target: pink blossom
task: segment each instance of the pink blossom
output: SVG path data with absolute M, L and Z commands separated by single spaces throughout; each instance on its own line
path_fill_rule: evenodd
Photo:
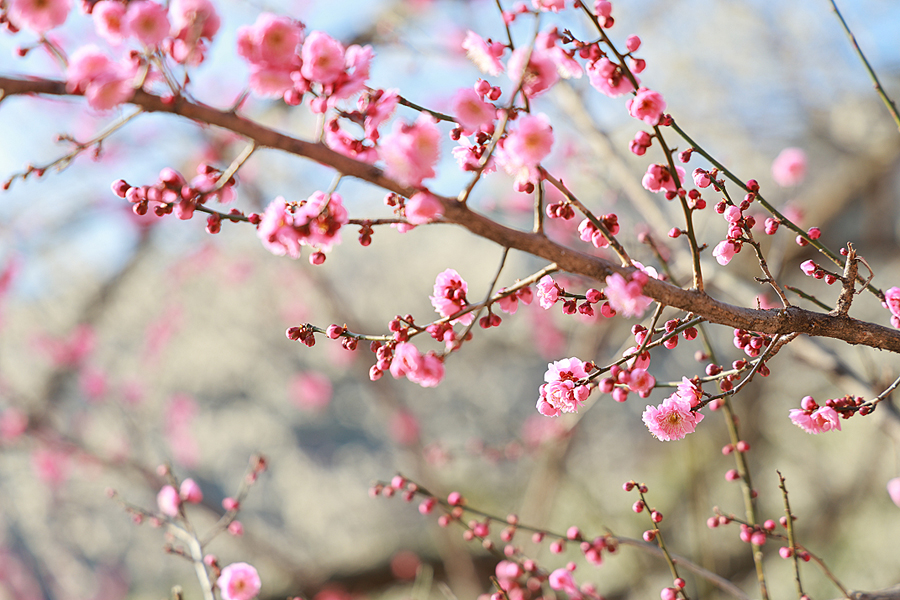
M 411 197 L 405 204 L 405 215 L 408 222 L 415 225 L 419 225 L 431 222 L 438 218 L 442 215 L 443 205 L 440 200 L 433 195 L 427 192 L 418 192 Z
M 892 501 L 900 508 L 900 477 L 889 480 L 886 487 L 889 495 Z
M 653 435 L 662 441 L 672 441 L 682 439 L 688 434 L 694 432 L 696 427 L 703 419 L 704 415 L 698 411 L 692 413 L 690 402 L 676 395 L 672 395 L 666 399 L 658 407 L 647 406 L 642 416 L 643 421 Z
M 544 377 L 546 383 L 540 386 L 536 408 L 542 415 L 554 417 L 562 413 L 575 413 L 590 394 L 590 389 L 585 385 L 576 385 L 578 381 L 585 378 L 588 374 L 583 362 L 577 358 L 573 357 L 548 364 L 548 369 Z
M 125 16 L 127 8 L 125 4 L 114 0 L 102 0 L 95 4 L 91 14 L 96 32 L 111 44 L 115 46 L 119 45 L 128 35 L 127 27 L 125 25 Z
M 882 303 L 883 307 L 888 309 L 891 313 L 891 324 L 896 328 L 900 328 L 900 288 L 896 287 L 893 287 L 885 291 L 885 302 Z
M 323 84 L 329 84 L 335 81 L 344 70 L 345 51 L 342 44 L 322 31 L 312 31 L 303 44 L 301 55 L 303 63 L 301 70 L 303 77 L 312 82 L 317 82 Z
M 172 517 L 178 516 L 181 499 L 177 490 L 172 485 L 165 485 L 160 491 L 157 496 L 157 504 L 160 511 L 165 515 Z
M 49 486 L 56 487 L 61 485 L 69 478 L 71 466 L 69 453 L 55 447 L 39 447 L 31 454 L 32 467 L 35 472 L 36 477 Z
M 627 281 L 620 273 L 614 273 L 606 278 L 606 287 L 604 291 L 612 308 L 617 312 L 626 317 L 640 317 L 654 300 L 642 294 L 643 287 L 647 280 L 647 274 L 637 270 Z
M 311 411 L 317 411 L 325 409 L 329 404 L 332 398 L 333 390 L 331 380 L 323 374 L 312 372 L 306 372 L 295 375 L 290 382 L 289 391 L 292 402 L 301 409 Z
M 515 130 L 510 132 L 497 148 L 496 155 L 498 163 L 511 175 L 515 177 L 516 189 L 522 191 L 527 183 L 538 183 L 540 176 L 536 166 L 550 153 L 554 140 L 553 130 L 548 118 L 543 114 L 522 116 L 518 121 L 518 126 Z
M 740 208 L 733 205 L 727 206 L 723 215 L 726 221 L 732 224 L 735 224 L 743 218 L 743 216 Z
M 353 96 L 363 90 L 369 77 L 371 62 L 374 57 L 374 49 L 368 45 L 361 47 L 357 45 L 350 45 L 345 52 L 344 72 L 340 73 L 336 81 L 331 84 L 331 94 L 328 99 L 328 106 L 333 107 L 337 101 Z
M 636 368 L 631 371 L 628 383 L 629 388 L 634 392 L 640 394 L 648 394 L 654 387 L 656 382 L 655 378 L 642 368 Z
M 130 74 L 122 67 L 110 59 L 97 46 L 90 45 L 79 48 L 70 59 L 67 71 L 67 89 L 71 92 L 83 92 L 88 101 L 89 105 L 98 110 L 108 110 L 128 100 L 133 94 L 133 88 Z
M 287 92 L 292 89 L 294 84 L 289 71 L 283 68 L 271 68 L 261 65 L 252 64 L 249 80 L 249 86 L 255 95 L 265 98 L 278 98 L 283 96 Z M 333 144 L 333 140 L 326 138 L 330 148 L 340 151 L 338 147 Z M 331 132 L 326 131 L 326 137 Z M 353 158 L 359 158 L 357 155 Z M 370 162 L 374 162 L 374 158 Z
M 252 64 L 290 69 L 297 58 L 297 50 L 301 43 L 303 28 L 302 24 L 285 17 L 263 12 L 257 19 L 253 26 L 241 26 L 237 32 L 237 42 L 238 54 L 247 60 Z
M 792 148 L 786 148 L 777 156 L 772 165 L 772 174 L 773 178 L 777 184 L 783 187 L 791 187 L 800 184 L 805 177 L 807 164 L 807 158 L 805 152 L 798 148 L 790 147 Z
M 433 290 L 434 295 L 430 297 L 431 302 L 436 311 L 443 317 L 449 317 L 459 312 L 468 306 L 466 295 L 468 288 L 467 284 L 454 269 L 448 269 L 437 276 Z M 452 323 L 471 324 L 475 316 L 474 312 L 470 312 L 450 321 Z
M 43 33 L 61 25 L 65 22 L 71 7 L 71 0 L 10 0 L 7 4 L 8 10 L 7 14 L 11 22 L 19 27 L 24 27 L 39 33 Z
M 721 241 L 713 250 L 712 254 L 720 265 L 727 265 L 732 259 L 737 251 L 737 246 L 730 240 Z
M 532 0 L 533 7 L 537 10 L 557 12 L 565 8 L 565 0 Z
M 677 385 L 677 390 L 675 394 L 680 398 L 689 402 L 689 405 L 693 408 L 698 405 L 702 396 L 702 391 L 700 387 L 692 381 L 686 377 L 682 377 L 682 382 Z
M 704 188 L 708 187 L 711 183 L 711 178 L 709 172 L 701 168 L 697 168 L 693 171 L 692 175 L 694 182 L 697 187 Z
M 562 40 L 562 36 L 558 33 L 558 29 L 555 26 L 539 33 L 535 41 L 535 47 L 542 54 L 549 58 L 556 66 L 558 75 L 563 78 L 567 79 L 574 78 L 580 78 L 584 71 L 580 64 L 575 60 L 571 54 L 558 45 Z
M 559 300 L 561 288 L 556 283 L 550 275 L 546 275 L 537 283 L 537 294 L 540 306 L 546 310 L 550 308 Z
M 462 47 L 466 52 L 469 59 L 483 72 L 495 76 L 499 75 L 504 69 L 502 62 L 500 60 L 505 48 L 502 43 L 496 42 L 489 45 L 486 41 L 477 34 L 472 31 L 468 31 L 466 37 L 462 43 Z
M 548 578 L 548 582 L 551 588 L 558 591 L 563 591 L 572 598 L 581 598 L 582 595 L 571 571 L 565 568 L 560 568 L 553 571 Z
M 840 418 L 837 412 L 832 407 L 824 406 L 815 410 L 791 409 L 789 415 L 792 422 L 810 434 L 816 434 L 836 429 L 836 430 L 841 431 Z
M 223 600 L 250 600 L 259 594 L 261 587 L 261 581 L 257 571 L 254 567 L 246 563 L 233 563 L 223 568 L 216 582 Z
M 658 124 L 666 107 L 666 103 L 661 94 L 646 88 L 640 88 L 634 98 L 628 100 L 627 105 L 630 115 L 637 119 L 644 121 L 648 125 L 653 126 Z
M 659 164 L 651 164 L 642 179 L 642 185 L 648 190 L 652 192 L 658 192 L 662 190 L 676 192 L 676 187 L 675 182 L 667 166 Z M 685 179 L 685 170 L 676 165 L 676 172 L 679 179 L 679 183 L 683 186 Z
M 338 193 L 327 194 L 321 191 L 315 191 L 306 201 L 301 201 L 294 213 L 294 224 L 302 234 L 302 243 L 312 246 L 322 251 L 329 251 L 333 245 L 340 243 L 340 228 L 349 221 L 349 216 Z
M 497 304 L 503 312 L 510 314 L 516 314 L 518 307 L 518 302 L 521 300 L 525 305 L 530 305 L 533 300 L 533 293 L 530 287 L 525 287 L 520 289 L 515 292 L 501 298 L 497 302 Z M 499 291 L 504 293 L 505 289 L 504 288 Z
M 179 493 L 180 499 L 187 503 L 197 504 L 201 502 L 203 498 L 202 491 L 197 483 L 192 479 L 188 478 L 183 480 L 180 486 Z
M 509 76 L 517 85 L 521 84 L 522 91 L 528 98 L 533 98 L 541 94 L 558 82 L 559 76 L 556 64 L 545 49 L 536 46 L 530 50 L 526 47 L 520 47 L 513 52 L 508 61 L 507 66 Z M 525 64 L 526 57 L 529 61 Z
M 459 89 L 451 100 L 451 111 L 467 136 L 491 125 L 495 117 L 496 110 L 494 106 L 484 101 L 478 93 L 471 87 Z
M 25 412 L 15 407 L 12 407 L 0 412 L 0 443 L 8 443 L 13 441 L 27 431 L 29 418 Z
M 265 248 L 274 254 L 280 256 L 288 255 L 292 258 L 299 258 L 301 251 L 301 237 L 299 232 L 294 226 L 294 218 L 288 207 L 286 202 L 281 196 L 271 202 L 261 217 L 257 233 Z
M 420 354 L 418 350 L 412 343 L 400 342 L 394 349 L 394 356 L 389 370 L 394 378 L 405 377 L 411 381 L 425 387 L 436 387 L 444 377 L 443 361 L 434 353 L 430 352 L 425 355 Z
M 616 97 L 626 94 L 635 90 L 634 86 L 620 68 L 606 58 L 601 59 L 587 66 L 587 72 L 590 83 L 596 89 L 607 96 Z
M 384 138 L 379 147 L 379 157 L 386 162 L 386 174 L 405 186 L 419 186 L 423 179 L 435 177 L 434 167 L 439 159 L 441 134 L 433 117 L 423 112 L 412 125 L 396 121 L 391 133 Z
M 399 91 L 395 89 L 388 90 L 378 90 L 372 94 L 365 94 L 360 97 L 358 102 L 359 110 L 365 114 L 364 124 L 365 134 L 366 138 L 377 141 L 379 137 L 378 129 L 383 123 L 387 121 L 394 112 L 399 100 Z
M 199 450 L 192 428 L 194 419 L 199 409 L 196 402 L 190 395 L 183 393 L 177 393 L 171 397 L 165 409 L 165 417 L 164 432 L 172 452 L 176 460 L 181 463 L 190 466 L 196 463 Z
M 127 28 L 130 34 L 137 38 L 141 43 L 148 47 L 156 47 L 166 38 L 171 28 L 166 8 L 152 1 L 143 1 L 131 2 L 128 6 L 126 20 Z
M 210 0 L 173 0 L 170 4 L 170 12 L 174 34 L 181 38 L 188 45 L 193 47 L 199 38 L 212 39 L 218 31 L 221 24 L 220 18 Z
M 803 261 L 800 266 L 801 270 L 804 274 L 808 276 L 812 276 L 817 269 L 817 266 L 815 262 L 811 260 Z

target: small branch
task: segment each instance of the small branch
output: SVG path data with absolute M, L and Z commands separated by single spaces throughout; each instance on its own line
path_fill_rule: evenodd
M 782 492 L 785 510 L 786 526 L 789 547 L 794 567 L 794 576 L 798 593 L 798 598 L 802 600 L 804 593 L 800 577 L 799 568 L 799 558 L 796 551 L 793 524 L 793 516 L 790 507 L 788 494 L 785 483 L 785 479 L 780 471 L 776 471 L 779 479 L 779 487 Z
M 847 315 L 851 306 L 855 292 L 855 285 L 858 274 L 858 260 L 855 249 L 851 243 L 847 243 L 848 252 L 844 268 L 843 278 L 843 285 L 835 307 L 831 312 L 831 314 L 843 316 Z
M 829 311 L 832 309 L 829 306 L 815 297 L 803 291 L 798 288 L 791 286 L 785 285 L 785 289 L 790 291 L 813 303 L 824 310 Z
M 237 157 L 232 162 L 226 171 L 222 173 L 212 191 L 218 191 L 225 187 L 232 178 L 241 167 L 249 158 L 253 154 L 257 147 L 255 142 L 251 141 Z
M 876 92 L 886 106 L 899 130 L 900 130 L 900 114 L 895 103 L 886 94 L 874 70 L 871 66 L 861 49 L 855 37 L 837 6 L 835 0 L 830 0 L 835 14 L 838 18 L 844 30 L 851 42 L 858 56 L 863 63 L 870 77 L 874 83 Z

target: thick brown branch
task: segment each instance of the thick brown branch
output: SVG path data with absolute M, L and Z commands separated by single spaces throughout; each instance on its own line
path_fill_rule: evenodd
M 817 313 L 796 307 L 766 310 L 744 308 L 717 301 L 701 291 L 682 289 L 665 282 L 651 279 L 644 288 L 645 294 L 664 304 L 692 312 L 714 323 L 771 334 L 803 333 L 900 353 L 900 332 L 880 325 L 861 321 L 846 316 Z M 402 186 L 386 176 L 380 168 L 338 154 L 322 144 L 307 142 L 282 134 L 229 112 L 179 98 L 167 103 L 162 98 L 138 90 L 131 102 L 149 112 L 167 112 L 237 133 L 255 142 L 257 146 L 269 147 L 305 157 L 333 168 L 344 174 L 406 196 L 413 194 L 416 190 Z M 585 276 L 601 282 L 613 272 L 625 273 L 629 271 L 609 261 L 582 253 L 553 242 L 541 234 L 511 229 L 472 211 L 454 198 L 443 197 L 445 221 L 463 226 L 471 232 L 505 247 L 517 249 L 556 263 L 562 271 Z M 67 95 L 64 82 L 38 79 L 31 80 L 0 77 L 0 88 L 6 96 L 25 94 Z

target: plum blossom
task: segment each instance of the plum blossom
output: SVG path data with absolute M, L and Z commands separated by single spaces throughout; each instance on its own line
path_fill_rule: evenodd
M 132 75 L 123 67 L 109 58 L 95 45 L 88 45 L 80 48 L 70 57 L 67 73 L 67 90 L 71 92 L 80 92 L 84 94 L 90 106 L 98 110 L 108 110 L 130 99 L 133 94 Z
M 215 584 L 220 590 L 223 600 L 251 600 L 259 594 L 261 587 L 261 581 L 257 571 L 254 567 L 246 563 L 233 563 L 223 568 Z
M 689 402 L 689 405 L 693 408 L 698 405 L 702 396 L 702 391 L 698 384 L 695 383 L 686 377 L 682 377 L 682 382 L 677 385 L 677 390 L 675 393 L 678 397 Z
M 556 66 L 558 75 L 564 79 L 577 78 L 581 78 L 584 71 L 580 64 L 572 57 L 573 51 L 568 52 L 557 44 L 562 40 L 562 36 L 558 33 L 558 29 L 554 26 L 538 34 L 535 41 L 535 48 L 548 57 Z
M 593 87 L 602 93 L 610 97 L 617 97 L 626 94 L 635 90 L 634 86 L 619 66 L 613 63 L 606 58 L 601 59 L 587 66 L 587 74 L 590 82 Z M 638 84 L 640 83 L 635 75 Z
M 696 427 L 704 418 L 703 413 L 691 411 L 691 402 L 675 394 L 667 398 L 658 407 L 647 406 L 642 416 L 643 421 L 653 435 L 661 441 L 672 441 L 682 439 L 688 434 L 694 432 Z
M 533 300 L 533 293 L 530 287 L 525 287 L 520 289 L 515 292 L 501 298 L 497 302 L 497 304 L 502 311 L 511 314 L 516 314 L 518 307 L 518 302 L 521 300 L 525 305 L 530 305 Z M 500 290 L 501 294 L 505 289 L 505 288 Z
M 172 485 L 165 485 L 160 491 L 157 496 L 157 504 L 160 511 L 165 515 L 172 517 L 176 517 L 179 513 L 179 508 L 181 503 L 181 499 L 178 491 Z
M 427 192 L 418 192 L 411 197 L 405 204 L 405 215 L 408 222 L 414 225 L 418 225 L 431 222 L 438 218 L 442 215 L 443 205 L 435 196 Z
M 563 591 L 572 598 L 581 598 L 582 595 L 571 571 L 565 568 L 560 568 L 553 571 L 548 578 L 548 582 L 551 588 L 558 591 Z
M 807 164 L 807 159 L 806 154 L 802 149 L 791 147 L 783 149 L 773 162 L 772 167 L 772 174 L 773 178 L 778 185 L 784 187 L 791 187 L 800 184 L 805 177 Z
M 892 501 L 900 508 L 900 477 L 889 480 L 886 487 L 889 495 Z
M 406 342 L 400 342 L 394 349 L 394 354 L 390 369 L 391 374 L 395 378 L 405 377 L 411 381 L 423 387 L 436 387 L 444 377 L 444 369 L 443 360 L 434 353 L 430 351 L 423 356 L 414 345 Z
M 649 394 L 655 385 L 656 381 L 654 377 L 648 373 L 644 368 L 634 368 L 630 373 L 630 377 L 628 381 L 629 390 L 639 394 Z
M 257 234 L 266 249 L 279 256 L 289 255 L 293 258 L 299 258 L 302 245 L 311 245 L 322 251 L 328 251 L 335 244 L 340 242 L 340 228 L 348 222 L 349 218 L 340 195 L 335 192 L 329 195 L 317 190 L 308 199 L 296 204 L 288 204 L 281 196 L 271 202 L 261 217 L 258 227 Z
M 537 283 L 537 294 L 540 306 L 546 310 L 552 307 L 558 301 L 562 290 L 550 275 L 546 275 Z
M 522 92 L 529 98 L 534 98 L 547 90 L 559 81 L 559 76 L 557 66 L 547 50 L 536 45 L 532 49 L 521 47 L 515 50 L 508 61 L 507 68 L 509 76 L 517 85 L 521 85 Z
M 725 266 L 731 261 L 738 249 L 737 245 L 731 240 L 722 241 L 713 249 L 712 254 L 716 259 L 719 264 Z
M 95 4 L 91 14 L 96 32 L 111 44 L 115 46 L 119 45 L 128 35 L 127 27 L 125 25 L 125 16 L 127 8 L 125 4 L 112 0 L 102 0 Z
M 309 81 L 324 84 L 329 84 L 335 81 L 344 70 L 345 60 L 345 50 L 341 43 L 322 31 L 312 31 L 303 44 L 301 55 L 303 63 L 301 70 L 303 77 Z
M 465 134 L 470 135 L 491 125 L 495 117 L 496 110 L 494 106 L 484 101 L 479 93 L 471 87 L 459 89 L 451 101 L 451 110 Z
M 573 413 L 577 411 L 590 394 L 590 388 L 585 385 L 577 385 L 576 382 L 587 377 L 588 373 L 584 363 L 578 358 L 572 357 L 548 364 L 548 369 L 544 377 L 546 383 L 540 386 L 539 390 L 540 394 L 536 406 L 538 412 L 545 416 L 555 417 L 563 413 Z
M 468 288 L 467 284 L 454 269 L 448 269 L 437 276 L 434 286 L 434 295 L 430 297 L 431 302 L 436 311 L 443 317 L 449 317 L 459 312 L 468 306 L 466 295 Z M 467 326 L 472 323 L 475 317 L 474 312 L 470 312 L 450 321 L 452 323 L 460 323 Z
M 885 301 L 881 304 L 891 312 L 891 324 L 896 328 L 900 328 L 900 288 L 896 287 L 893 287 L 885 291 Z
M 170 33 L 172 37 L 166 40 L 166 48 L 173 59 L 182 64 L 198 65 L 204 60 L 206 45 L 204 40 L 211 41 L 220 28 L 221 20 L 210 0 L 172 0 L 169 6 L 172 29 Z
M 606 278 L 606 287 L 604 291 L 610 305 L 616 312 L 628 317 L 640 317 L 654 300 L 642 294 L 643 287 L 648 280 L 648 275 L 642 271 L 635 271 L 627 281 L 620 273 L 614 273 Z
M 498 42 L 489 43 L 482 38 L 477 34 L 470 30 L 462 43 L 462 47 L 466 52 L 469 59 L 483 72 L 497 77 L 504 69 L 503 65 L 499 58 L 503 55 L 505 47 L 502 43 Z
M 434 118 L 426 113 L 422 113 L 413 125 L 396 121 L 392 132 L 384 138 L 379 146 L 379 156 L 386 164 L 386 174 L 406 186 L 419 186 L 423 179 L 435 177 L 434 167 L 439 159 L 441 135 Z
M 548 118 L 543 114 L 522 116 L 518 121 L 518 127 L 507 136 L 498 146 L 496 154 L 498 163 L 511 175 L 515 176 L 515 185 L 517 190 L 524 191 L 528 183 L 536 183 L 540 178 L 537 166 L 550 152 L 554 141 L 553 130 Z
M 24 27 L 39 33 L 43 33 L 61 25 L 65 22 L 71 7 L 71 0 L 10 0 L 7 4 L 8 10 L 7 14 L 11 22 L 19 27 Z
M 792 422 L 805 431 L 810 434 L 816 434 L 833 430 L 841 431 L 840 418 L 837 411 L 827 405 L 816 409 L 791 409 L 789 416 Z
M 675 182 L 667 166 L 659 164 L 651 164 L 642 179 L 642 185 L 648 190 L 652 192 L 658 192 L 664 190 L 672 192 L 676 192 L 676 187 Z M 685 180 L 685 170 L 676 165 L 676 171 L 681 185 Z
M 634 98 L 628 100 L 627 107 L 630 115 L 637 119 L 644 121 L 648 125 L 653 126 L 658 124 L 666 107 L 666 103 L 661 94 L 646 88 L 640 88 Z
M 532 0 L 532 5 L 536 10 L 558 12 L 565 8 L 565 0 Z
M 170 30 L 170 25 L 166 9 L 158 3 L 143 0 L 129 3 L 125 21 L 128 33 L 136 38 L 145 46 L 154 47 L 160 44 L 167 36 Z
M 202 491 L 198 484 L 192 479 L 189 478 L 182 481 L 179 490 L 179 495 L 182 500 L 189 503 L 196 504 L 200 503 L 202 501 L 203 497 Z

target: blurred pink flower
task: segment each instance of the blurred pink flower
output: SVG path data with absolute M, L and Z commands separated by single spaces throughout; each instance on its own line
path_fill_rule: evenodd
M 165 485 L 160 491 L 157 496 L 157 505 L 162 514 L 172 517 L 176 517 L 179 513 L 179 508 L 181 503 L 181 499 L 177 490 L 172 485 Z
M 290 396 L 294 404 L 303 410 L 312 411 L 318 411 L 327 407 L 332 397 L 332 384 L 328 377 L 319 373 L 310 372 L 295 374 L 290 384 Z
M 887 486 L 887 490 L 890 497 L 893 502 L 900 508 L 900 477 L 894 478 L 888 481 Z
M 254 567 L 246 563 L 233 563 L 223 568 L 216 582 L 222 596 L 223 600 L 250 600 L 259 594 L 261 587 L 261 581 L 257 571 Z
M 7 3 L 9 20 L 18 27 L 25 27 L 39 33 L 43 33 L 64 23 L 71 8 L 71 0 L 11 0 Z
M 791 187 L 800 184 L 805 178 L 807 163 L 807 158 L 805 152 L 798 148 L 790 147 L 783 150 L 775 159 L 772 164 L 772 174 L 773 178 L 777 184 L 783 187 Z

